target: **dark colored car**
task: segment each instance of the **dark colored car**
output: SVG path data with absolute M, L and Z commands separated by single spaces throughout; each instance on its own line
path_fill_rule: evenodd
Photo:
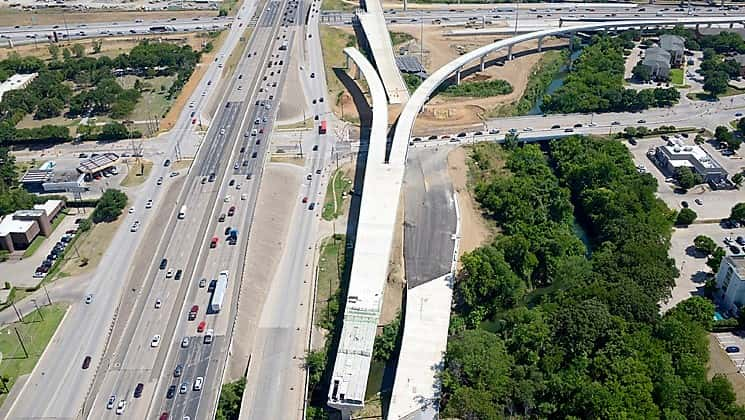
M 82 366 L 82 369 L 88 369 L 89 365 L 90 367 L 91 360 L 91 356 L 86 356 L 84 359 Z
M 176 272 L 174 279 L 176 280 L 180 280 L 182 276 L 182 269 L 178 269 Z
M 173 376 L 176 377 L 180 377 L 182 373 L 183 369 L 183 365 L 178 364 L 174 370 Z
M 166 398 L 168 399 L 172 399 L 174 396 L 176 392 L 176 386 L 174 385 L 170 385 L 167 391 Z
M 168 260 L 165 258 L 164 257 L 161 261 L 159 268 L 161 269 L 161 270 L 166 268 Z
M 727 346 L 724 350 L 728 353 L 736 353 L 740 351 L 740 348 L 737 346 Z
M 134 395 L 133 393 L 134 398 L 139 398 L 141 397 L 144 386 L 144 384 L 142 383 L 138 383 L 134 391 Z

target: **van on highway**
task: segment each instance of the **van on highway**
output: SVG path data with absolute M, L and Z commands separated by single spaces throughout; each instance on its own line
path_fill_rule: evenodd
M 208 329 L 204 337 L 204 344 L 211 344 L 213 340 L 213 333 L 214 333 L 213 329 Z

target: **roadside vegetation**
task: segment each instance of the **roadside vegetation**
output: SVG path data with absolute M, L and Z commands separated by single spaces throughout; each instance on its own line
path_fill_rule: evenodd
M 745 418 L 745 409 L 736 406 L 731 384 L 721 375 L 707 381 L 706 368 L 708 357 L 707 330 L 713 325 L 714 305 L 703 297 L 692 297 L 660 316 L 658 302 L 669 297 L 678 272 L 674 260 L 667 255 L 674 215 L 655 194 L 657 185 L 652 175 L 638 173 L 626 147 L 618 142 L 575 136 L 550 143 L 544 151 L 536 145 L 520 145 L 518 140 L 505 147 L 507 175 L 475 177 L 474 196 L 502 232 L 491 243 L 462 256 L 462 270 L 455 285 L 453 313 L 443 375 L 442 410 L 444 417 L 491 419 L 518 415 L 539 418 L 688 418 Z M 587 233 L 587 244 L 575 236 L 575 223 Z M 490 155 L 471 156 L 479 168 L 490 163 L 477 161 Z
M 634 46 L 630 37 L 594 36 L 575 63 L 574 67 L 565 80 L 564 84 L 552 94 L 545 96 L 541 108 L 545 113 L 572 113 L 640 111 L 652 107 L 668 107 L 677 103 L 681 94 L 674 88 L 660 88 L 637 90 L 624 88 L 624 73 L 625 51 Z
M 67 309 L 67 305 L 59 304 L 55 304 L 47 306 L 43 306 L 37 311 L 31 312 L 22 318 L 23 322 L 18 322 L 7 325 L 0 332 L 0 351 L 3 357 L 0 366 L 0 404 L 4 403 L 8 393 L 20 376 L 30 373 L 38 361 L 61 321 Z M 80 363 L 83 362 L 81 356 Z
M 21 209 L 30 209 L 35 204 L 45 201 L 30 193 L 20 186 L 19 179 L 21 175 L 18 170 L 15 164 L 15 158 L 7 147 L 0 147 L 0 217 L 12 213 Z
M 347 198 L 352 188 L 352 182 L 343 169 L 337 169 L 333 174 L 330 181 L 327 186 L 327 191 L 325 197 L 325 201 L 322 213 L 323 220 L 331 221 L 343 214 L 345 207 L 345 198 Z
M 323 345 L 307 353 L 304 362 L 309 374 L 308 383 L 308 393 L 310 401 L 306 413 L 306 420 L 323 420 L 330 419 L 330 412 L 326 405 L 328 388 L 335 355 L 342 326 L 343 310 L 347 292 L 350 265 L 347 252 L 346 245 L 346 235 L 337 234 L 328 238 L 322 243 L 319 255 L 316 289 L 314 318 L 315 328 L 320 328 L 325 339 Z
M 321 7 L 321 10 L 328 11 L 326 10 L 335 11 L 353 11 L 359 7 L 359 3 L 351 1 L 337 0 L 323 0 Z
M 127 163 L 128 170 L 126 177 L 122 181 L 120 185 L 123 187 L 134 187 L 142 184 L 149 176 L 152 170 L 153 162 L 140 159 L 137 161 L 131 161 Z
M 408 33 L 402 32 L 393 31 L 389 31 L 391 42 L 394 47 L 398 45 L 409 41 L 414 39 L 414 37 Z
M 454 84 L 448 86 L 440 93 L 445 96 L 462 97 L 486 97 L 504 95 L 511 93 L 513 89 L 509 82 L 499 79 L 494 80 L 479 81 L 467 82 L 462 82 L 460 85 Z
M 245 389 L 246 381 L 245 377 L 233 382 L 227 383 L 222 386 L 216 414 L 216 420 L 238 420 L 241 406 L 241 400 Z
M 346 91 L 346 89 L 335 73 L 335 69 L 344 69 L 346 65 L 346 60 L 343 51 L 344 48 L 356 45 L 356 37 L 337 28 L 326 25 L 321 25 L 319 29 L 321 39 L 323 58 L 329 93 L 329 98 L 332 98 L 336 107 L 343 107 L 343 101 L 342 97 Z M 343 112 L 337 115 L 344 117 Z
M 127 195 L 124 193 L 116 189 L 107 189 L 102 195 L 97 204 L 91 216 L 91 220 L 95 223 L 112 222 L 118 218 L 127 204 Z
M 57 121 L 63 115 L 68 119 L 101 117 L 110 122 L 102 127 L 83 125 L 79 134 L 83 140 L 112 140 L 141 136 L 140 132 L 128 130 L 122 123 L 110 121 L 128 118 L 133 113 L 144 91 L 149 89 L 148 80 L 157 77 L 170 77 L 172 81 L 167 90 L 161 85 L 162 94 L 169 99 L 175 98 L 192 73 L 201 54 L 187 45 L 181 46 L 165 42 L 158 43 L 147 41 L 141 42 L 127 54 L 120 54 L 114 58 L 104 55 L 95 58 L 87 56 L 83 44 L 74 44 L 70 47 L 61 48 L 54 44 L 49 46 L 52 58 L 47 61 L 34 57 L 22 57 L 15 53 L 0 62 L 0 82 L 15 74 L 39 73 L 37 77 L 25 88 L 7 92 L 0 103 L 0 144 L 10 144 L 24 142 L 59 142 L 72 140 L 69 125 L 49 124 L 44 120 Z M 39 121 L 34 127 L 20 129 L 16 126 L 28 115 Z M 128 77 L 132 87 L 124 88 L 117 79 L 119 76 Z M 132 83 L 132 75 L 137 77 Z

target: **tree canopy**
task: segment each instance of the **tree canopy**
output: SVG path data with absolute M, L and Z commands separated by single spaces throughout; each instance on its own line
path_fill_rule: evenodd
M 693 297 L 661 316 L 657 302 L 669 296 L 678 272 L 668 253 L 671 228 L 675 215 L 655 196 L 656 182 L 650 174 L 638 174 L 626 148 L 617 142 L 573 136 L 551 143 L 545 151 L 531 144 L 504 150 L 507 173 L 480 177 L 475 196 L 502 232 L 490 243 L 462 256 L 463 269 L 455 284 L 455 305 L 442 380 L 442 403 L 444 416 L 464 419 L 539 418 L 743 418 L 745 411 L 735 404 L 731 384 L 720 376 L 707 381 L 708 343 L 706 333 L 713 320 L 713 305 L 701 297 Z M 587 233 L 590 249 L 585 249 L 571 228 L 578 222 Z M 554 242 L 561 231 L 570 235 Z M 499 145 L 476 145 L 476 150 Z M 480 156 L 495 156 L 481 151 Z

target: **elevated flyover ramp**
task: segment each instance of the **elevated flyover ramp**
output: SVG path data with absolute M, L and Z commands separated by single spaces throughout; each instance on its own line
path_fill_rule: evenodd
M 388 266 L 404 168 L 403 164 L 397 165 L 386 163 L 388 111 L 384 86 L 371 63 L 356 48 L 347 48 L 343 51 L 356 64 L 367 81 L 371 93 L 373 114 L 360 209 L 349 284 L 340 339 L 328 393 L 328 405 L 341 411 L 343 420 L 350 418 L 352 412 L 364 407 L 365 394 L 379 317 L 383 299 L 384 286 L 388 275 Z
M 408 90 L 396 64 L 391 39 L 386 24 L 380 0 L 365 0 L 366 12 L 358 11 L 355 17 L 361 28 L 364 36 L 363 44 L 371 53 L 384 87 L 389 104 L 401 104 L 406 102 L 409 97 Z

